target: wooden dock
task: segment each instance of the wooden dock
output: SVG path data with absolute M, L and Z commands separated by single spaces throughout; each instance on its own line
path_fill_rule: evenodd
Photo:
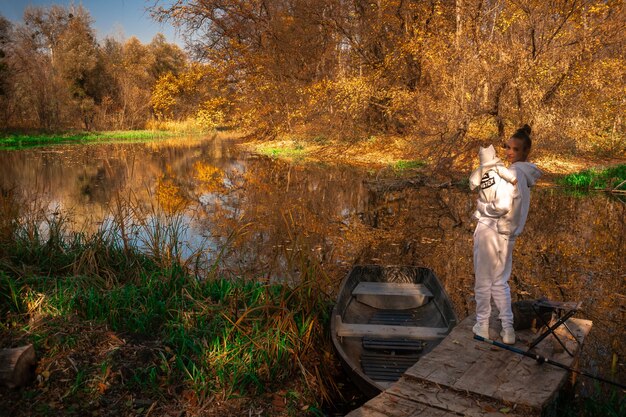
M 349 413 L 346 417 L 404 417 L 431 416 L 435 417 L 470 416 L 539 416 L 550 407 L 557 394 L 567 381 L 569 371 L 547 364 L 540 364 L 534 359 L 473 339 L 472 327 L 476 318 L 472 316 L 462 321 L 438 346 L 405 372 L 401 379 L 388 389 L 359 408 Z M 580 346 L 562 325 L 556 332 L 574 356 L 570 356 L 562 350 L 553 336 L 549 336 L 534 348 L 533 352 L 570 367 L 575 367 Z M 592 321 L 570 318 L 566 323 L 581 343 L 591 330 Z M 517 339 L 516 348 L 527 350 L 527 345 L 538 336 L 530 330 L 516 331 Z M 492 316 L 491 338 L 499 342 L 499 323 Z

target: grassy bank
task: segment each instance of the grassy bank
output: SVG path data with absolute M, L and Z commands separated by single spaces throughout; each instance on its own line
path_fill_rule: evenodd
M 573 173 L 562 177 L 558 182 L 564 186 L 587 190 L 605 190 L 626 191 L 626 164 L 619 164 L 612 167 L 588 169 Z
M 113 141 L 118 140 L 122 141 L 145 140 L 165 138 L 176 136 L 176 132 L 169 131 L 147 130 L 132 130 L 130 131 L 83 132 L 60 133 L 56 134 L 36 133 L 31 134 L 11 133 L 0 134 L 0 149 L 15 149 L 50 144 L 79 142 Z
M 63 415 L 132 415 L 136 414 L 171 415 L 255 415 L 260 409 L 277 416 L 320 415 L 322 402 L 331 396 L 333 363 L 325 328 L 328 322 L 329 300 L 323 289 L 325 282 L 314 266 L 303 260 L 301 282 L 291 285 L 279 285 L 249 277 L 228 277 L 216 272 L 199 275 L 176 252 L 176 245 L 161 241 L 159 251 L 141 252 L 118 231 L 98 232 L 90 236 L 66 233 L 62 216 L 26 221 L 5 192 L 1 206 L 5 215 L 0 223 L 0 349 L 34 343 L 39 361 L 35 381 L 25 388 L 5 392 L 0 398 L 0 408 L 15 416 L 49 416 L 63 410 Z M 162 240 L 155 231 L 152 241 Z
M 249 140 L 239 145 L 251 152 L 298 164 L 307 162 L 365 167 L 377 180 L 397 181 L 396 186 L 403 186 L 399 181 L 419 178 L 432 185 L 454 184 L 467 189 L 469 171 L 479 163 L 474 148 L 469 148 L 461 152 L 453 159 L 441 158 L 441 154 L 418 145 L 418 141 L 412 141 L 408 138 L 394 137 L 372 137 L 351 142 L 340 141 L 327 138 L 299 136 L 284 136 L 271 141 L 261 141 Z M 543 172 L 540 182 L 542 186 L 564 186 L 565 192 L 577 195 L 586 195 L 588 191 L 597 190 L 610 191 L 620 195 L 626 193 L 626 165 L 623 158 L 602 158 L 592 155 L 553 154 L 539 148 L 533 150 L 530 161 L 536 164 Z

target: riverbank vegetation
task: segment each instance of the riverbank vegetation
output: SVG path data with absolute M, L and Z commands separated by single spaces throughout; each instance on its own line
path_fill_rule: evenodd
M 63 408 L 65 415 L 83 415 L 92 411 L 104 415 L 143 413 L 164 414 L 240 415 L 261 412 L 273 415 L 321 415 L 321 404 L 335 395 L 332 357 L 327 332 L 329 299 L 323 273 L 312 262 L 302 260 L 300 282 L 272 282 L 254 277 L 231 276 L 221 271 L 216 262 L 201 272 L 198 268 L 201 250 L 190 260 L 181 259 L 177 237 L 183 223 L 154 213 L 149 229 L 132 230 L 120 223 L 90 235 L 68 232 L 66 226 L 70 220 L 60 213 L 44 216 L 23 212 L 8 192 L 2 195 L 0 234 L 0 348 L 33 343 L 39 359 L 34 383 L 22 389 L 3 392 L 0 406 L 14 416 L 49 415 Z M 131 236 L 140 236 L 140 241 L 133 241 Z
M 100 141 L 114 141 L 118 140 L 123 141 L 146 140 L 161 138 L 166 138 L 175 136 L 174 132 L 167 130 L 158 131 L 154 130 L 133 130 L 129 131 L 82 132 L 76 132 L 56 134 L 44 133 L 26 133 L 22 134 L 16 133 L 12 133 L 0 134 L 0 148 L 8 149 L 12 149 L 49 144 L 66 143 L 71 143 L 76 142 L 80 143 Z
M 560 179 L 559 183 L 565 186 L 581 189 L 594 190 L 611 190 L 617 192 L 626 192 L 626 164 L 622 164 L 602 169 L 589 169 L 567 175 Z
M 146 213 L 148 218 L 140 222 L 134 216 L 147 210 L 129 201 L 118 201 L 102 230 L 90 233 L 69 233 L 70 214 L 57 211 L 48 214 L 32 202 L 20 201 L 5 189 L 0 198 L 0 349 L 33 343 L 39 359 L 33 383 L 18 390 L 4 390 L 0 400 L 0 408 L 15 416 L 84 415 L 180 415 L 230 416 L 251 415 L 291 416 L 320 415 L 332 408 L 329 401 L 352 409 L 356 405 L 338 395 L 350 393 L 349 385 L 339 386 L 341 379 L 329 341 L 328 320 L 331 286 L 316 257 L 304 255 L 311 249 L 294 234 L 285 247 L 287 270 L 298 270 L 299 281 L 280 281 L 278 277 L 232 275 L 218 263 L 222 248 L 212 250 L 218 257 L 205 258 L 202 248 L 184 258 L 181 250 L 185 224 L 164 198 Z M 621 415 L 625 405 L 622 395 L 605 387 L 589 392 L 589 385 L 584 396 L 566 399 L 560 411 L 571 416 Z M 564 265 L 566 278 L 588 261 L 578 255 L 579 244 L 574 251 L 561 247 L 541 252 L 555 265 Z M 240 230 L 224 240 L 224 251 L 239 237 Z M 517 289 L 532 289 L 534 281 L 517 282 Z M 593 246 L 606 242 L 600 235 L 587 242 Z M 460 254 L 458 246 L 446 247 L 445 254 Z M 614 249 L 608 249 L 607 257 L 618 256 Z M 596 267 L 590 273 L 611 271 Z M 535 248 L 526 258 L 537 258 Z M 462 280 L 450 285 L 463 286 Z M 617 370 L 617 355 L 612 365 Z
M 625 10 L 622 0 L 552 3 L 530 0 L 522 2 L 369 1 L 341 2 L 333 0 L 266 2 L 230 0 L 223 2 L 156 2 L 151 11 L 156 19 L 171 22 L 179 28 L 189 47 L 186 53 L 160 35 L 146 46 L 134 38 L 96 40 L 89 12 L 81 6 L 26 9 L 23 23 L 12 24 L 0 18 L 0 121 L 8 128 L 77 129 L 142 129 L 149 123 L 192 122 L 206 129 L 231 125 L 263 139 L 298 134 L 313 138 L 326 137 L 352 144 L 374 136 L 398 136 L 436 156 L 442 169 L 483 142 L 498 142 L 520 124 L 531 122 L 537 146 L 562 152 L 622 156 L 626 148 L 623 86 Z

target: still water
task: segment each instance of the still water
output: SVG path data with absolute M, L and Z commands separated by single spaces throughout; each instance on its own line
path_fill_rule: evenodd
M 181 140 L 134 144 L 61 145 L 17 151 L 0 151 L 0 188 L 12 189 L 34 205 L 70 219 L 72 228 L 89 233 L 121 219 L 134 231 L 136 241 L 147 250 L 156 250 L 145 231 L 155 224 L 146 219 L 161 217 L 173 223 L 181 242 L 177 244 L 183 257 L 201 256 L 210 263 L 219 258 L 222 272 L 284 281 L 297 280 L 300 269 L 312 260 L 319 262 L 328 276 L 330 293 L 336 290 L 342 277 L 354 263 L 409 264 L 432 267 L 449 294 L 461 319 L 473 311 L 472 237 L 474 225 L 470 218 L 476 196 L 461 188 L 416 187 L 393 187 L 389 178 L 382 180 L 379 172 L 337 165 L 288 163 L 243 153 L 228 140 Z M 513 300 L 543 296 L 559 301 L 584 301 L 577 317 L 593 320 L 594 326 L 585 345 L 581 367 L 625 383 L 626 345 L 626 203 L 601 193 L 578 197 L 540 184 L 533 191 L 529 221 L 516 244 L 511 282 Z

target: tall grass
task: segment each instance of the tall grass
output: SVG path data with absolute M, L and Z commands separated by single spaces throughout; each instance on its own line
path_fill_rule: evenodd
M 0 247 L 0 331 L 5 341 L 11 338 L 33 342 L 45 361 L 55 357 L 49 347 L 51 334 L 73 335 L 74 344 L 64 341 L 61 350 L 89 350 L 77 323 L 92 323 L 91 327 L 109 329 L 121 337 L 128 335 L 150 341 L 158 348 L 149 363 L 135 367 L 123 384 L 122 391 L 148 391 L 166 395 L 167 386 L 182 386 L 196 393 L 197 398 L 207 398 L 213 395 L 257 395 L 299 381 L 312 412 L 328 392 L 322 353 L 327 350 L 326 326 L 328 322 L 329 300 L 317 265 L 309 260 L 302 261 L 300 280 L 292 285 L 273 284 L 251 278 L 219 276 L 212 267 L 200 275 L 195 262 L 181 257 L 177 235 L 184 226 L 174 217 L 155 212 L 150 214 L 151 221 L 135 222 L 144 229 L 139 234 L 129 230 L 129 215 L 140 212 L 128 199 L 117 204 L 116 213 L 110 216 L 112 224 L 91 234 L 70 232 L 66 215 L 27 215 L 19 210 L 7 210 L 4 214 L 12 217 L 11 221 L 3 220 Z M 77 368 L 72 385 L 64 388 L 68 400 L 83 395 L 96 396 L 104 383 L 109 368 L 122 367 L 113 356 L 104 361 Z M 8 200 L 16 198 L 6 193 L 0 207 L 14 207 Z M 76 389 L 86 381 L 95 385 L 91 390 Z M 102 356 L 103 352 L 94 352 L 94 357 Z

